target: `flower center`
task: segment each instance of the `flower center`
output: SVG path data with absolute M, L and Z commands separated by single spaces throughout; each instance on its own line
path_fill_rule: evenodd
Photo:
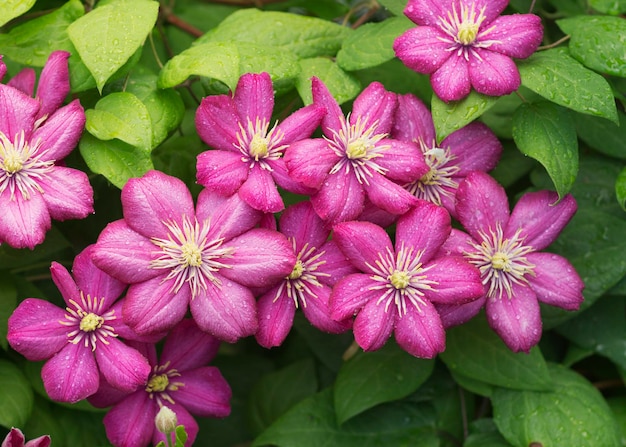
M 277 129 L 277 122 L 272 129 L 268 131 L 269 123 L 257 117 L 254 123 L 249 119 L 245 128 L 240 122 L 235 147 L 239 150 L 242 155 L 241 160 L 252 168 L 257 162 L 264 169 L 271 171 L 273 170 L 268 161 L 278 160 L 283 154 L 288 145 L 281 144 L 285 134 Z
M 21 155 L 14 148 L 10 148 L 5 151 L 5 156 L 3 162 L 3 168 L 6 172 L 9 177 L 21 170 L 24 164 Z
M 90 312 L 81 319 L 79 327 L 81 331 L 88 332 L 92 332 L 101 327 L 105 322 L 104 318 L 100 316 Z
M 258 134 L 255 134 L 252 139 L 249 146 L 250 148 L 250 154 L 257 162 L 261 158 L 265 158 L 269 152 L 267 139 L 263 137 Z
M 466 45 L 473 43 L 475 39 L 478 32 L 479 27 L 479 23 L 465 22 L 465 21 L 460 24 L 457 35 L 457 39 L 461 44 Z
M 169 384 L 169 379 L 167 374 L 162 374 L 158 375 L 153 375 L 148 382 L 146 389 L 147 392 L 162 392 L 166 390 Z
M 288 279 L 293 280 L 299 279 L 303 274 L 304 270 L 304 268 L 303 264 L 301 260 L 298 260 L 295 265 L 292 271 L 288 276 Z
M 410 277 L 408 273 L 404 271 L 400 271 L 396 270 L 388 278 L 392 285 L 398 290 L 405 289 L 409 286 L 410 282 Z
M 117 337 L 115 329 L 108 323 L 116 318 L 114 310 L 109 310 L 105 312 L 103 308 L 105 299 L 92 298 L 80 291 L 80 302 L 69 300 L 70 306 L 66 307 L 65 320 L 61 320 L 59 323 L 72 329 L 67 334 L 68 342 L 75 344 L 83 342 L 85 347 L 91 346 L 93 352 L 95 351 L 98 341 L 108 345 L 107 337 Z
M 456 157 L 450 153 L 450 148 L 428 147 L 421 138 L 418 142 L 423 153 L 426 162 L 430 169 L 417 181 L 404 186 L 407 190 L 417 197 L 431 202 L 437 205 L 442 205 L 442 197 L 446 197 L 453 198 L 455 192 L 458 187 L 458 182 L 453 180 L 453 176 L 461 169 L 452 162 Z
M 493 256 L 491 260 L 492 267 L 498 270 L 507 271 L 511 271 L 510 261 L 508 257 L 505 253 L 497 252 Z
M 184 383 L 173 380 L 181 374 L 175 369 L 169 367 L 170 363 L 169 361 L 164 364 L 153 368 L 153 373 L 148 382 L 145 388 L 145 392 L 149 393 L 150 399 L 155 399 L 159 405 L 163 405 L 164 401 L 175 404 L 175 402 L 170 393 L 178 390 L 179 388 L 184 386 Z
M 181 253 L 183 261 L 186 266 L 199 267 L 202 265 L 202 253 L 198 246 L 196 245 L 194 241 L 189 241 L 181 245 Z
M 371 150 L 371 144 L 367 144 L 370 143 L 362 139 L 358 139 L 349 143 L 346 152 L 346 156 L 351 160 L 359 159 L 364 158 L 368 154 L 368 150 Z

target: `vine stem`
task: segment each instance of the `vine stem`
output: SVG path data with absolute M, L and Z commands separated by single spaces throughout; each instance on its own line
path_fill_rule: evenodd
M 567 35 L 549 45 L 542 46 L 538 47 L 537 51 L 545 50 L 553 48 L 565 42 L 570 39 L 571 35 Z

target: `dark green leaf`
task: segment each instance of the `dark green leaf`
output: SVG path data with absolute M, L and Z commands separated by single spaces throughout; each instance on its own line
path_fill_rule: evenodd
M 360 82 L 352 75 L 344 71 L 333 62 L 326 58 L 313 58 L 309 59 L 302 59 L 300 62 L 301 71 L 296 81 L 296 87 L 300 96 L 305 104 L 312 104 L 311 81 L 311 77 L 315 76 L 322 80 L 336 100 L 341 104 L 356 97 L 361 90 Z
M 615 184 L 615 188 L 617 200 L 621 207 L 626 211 L 626 168 L 623 168 L 618 177 Z
M 26 12 L 35 4 L 36 0 L 4 0 L 2 6 L 0 9 L 0 26 L 21 15 Z
M 3 397 L 0 400 L 0 425 L 9 428 L 23 426 L 30 415 L 33 403 L 33 392 L 27 379 L 16 365 L 8 361 L 0 359 L 0 393 Z
M 502 388 L 496 389 L 492 397 L 494 412 L 494 420 L 503 436 L 514 446 L 528 446 L 535 442 L 543 446 L 616 447 L 620 445 L 615 422 L 610 409 L 600 393 L 583 377 L 564 367 L 557 365 L 550 365 L 550 373 L 554 380 L 555 388 L 554 392 L 516 391 Z
M 458 370 L 449 370 L 452 376 L 459 386 L 475 394 L 486 397 L 490 397 L 493 392 L 493 386 L 487 383 L 480 380 L 474 379 L 464 375 Z
M 617 113 L 611 89 L 607 81 L 600 75 L 584 67 L 578 62 L 567 54 L 565 50 L 557 48 L 533 54 L 530 58 L 517 62 L 522 81 L 522 85 L 549 100 L 557 104 L 585 114 L 603 117 L 617 123 Z
M 432 114 L 438 142 L 441 142 L 445 137 L 476 119 L 495 104 L 498 98 L 480 94 L 472 90 L 472 92 L 464 99 L 447 103 L 438 98 L 436 95 L 433 95 L 431 104 L 432 110 Z
M 626 115 L 622 112 L 618 112 L 619 126 L 614 123 L 604 119 L 580 114 L 575 114 L 576 129 L 579 137 L 588 145 L 599 152 L 617 158 L 626 159 L 626 121 Z
M 334 394 L 335 408 L 338 423 L 342 424 L 352 417 L 378 404 L 402 398 L 407 396 L 419 388 L 431 374 L 434 366 L 434 361 L 415 358 L 408 354 L 394 343 L 389 342 L 381 349 L 374 352 L 360 352 L 344 364 L 340 370 L 334 386 Z
M 5 351 L 8 347 L 8 342 L 6 338 L 7 334 L 7 323 L 10 316 L 17 306 L 17 290 L 12 277 L 7 271 L 0 270 L 0 345 Z
M 570 114 L 567 110 L 548 102 L 542 102 L 533 104 L 522 104 L 513 116 L 513 138 L 521 152 L 537 160 L 543 165 L 550 176 L 560 197 L 564 196 L 570 189 L 576 178 L 578 170 L 578 143 L 574 124 Z
M 463 325 L 452 328 L 447 333 L 447 347 L 440 357 L 451 371 L 459 373 L 471 379 L 492 385 L 514 389 L 545 390 L 550 390 L 553 384 L 545 362 L 538 347 L 534 347 L 529 354 L 512 352 L 487 324 L 485 318 L 481 314 Z
M 300 336 L 306 340 L 310 348 L 319 360 L 332 371 L 338 372 L 343 364 L 342 356 L 349 348 L 354 340 L 351 333 L 337 334 L 331 334 L 320 331 L 314 327 L 305 318 L 298 318 L 297 314 L 294 323 L 294 327 Z
M 495 431 L 493 432 L 472 434 L 466 438 L 464 444 L 463 442 L 463 447 L 511 447 L 511 443 L 510 445 L 499 432 Z
M 51 260 L 55 259 L 54 255 L 69 247 L 70 243 L 58 230 L 54 225 L 47 233 L 43 243 L 36 246 L 34 250 L 28 251 L 13 248 L 5 244 L 0 245 L 0 265 L 5 266 L 9 266 L 12 268 L 31 267 L 44 260 Z
M 504 187 L 507 188 L 527 175 L 537 165 L 536 161 L 520 152 L 510 139 L 503 142 L 503 151 L 499 162 L 494 170 L 489 174 Z M 551 180 L 548 178 L 549 183 L 546 187 L 551 189 Z
M 616 397 L 611 397 L 607 398 L 607 402 L 613 413 L 617 423 L 620 434 L 621 440 L 621 445 L 624 446 L 626 445 L 626 396 L 620 396 Z

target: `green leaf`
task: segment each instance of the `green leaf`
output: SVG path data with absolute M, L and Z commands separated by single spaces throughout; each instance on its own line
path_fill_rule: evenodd
M 0 245 L 0 265 L 5 266 L 11 266 L 11 268 L 26 267 L 31 267 L 44 260 L 49 265 L 48 260 L 56 259 L 59 252 L 71 246 L 70 243 L 53 224 L 51 229 L 46 233 L 46 237 L 43 243 L 36 246 L 34 250 L 28 251 L 21 249 L 16 249 L 11 247 L 7 244 Z
M 17 306 L 17 290 L 11 275 L 6 271 L 0 270 L 0 346 L 6 351 L 8 347 L 7 334 L 8 328 L 7 326 L 9 318 Z
M 486 397 L 490 397 L 493 392 L 494 386 L 480 380 L 474 379 L 464 375 L 458 370 L 449 370 L 453 378 L 458 385 L 474 394 Z
M 31 66 L 43 66 L 51 52 L 55 50 L 64 50 L 69 51 L 71 45 L 67 32 L 67 27 L 78 18 L 84 15 L 84 8 L 79 0 L 71 0 L 53 12 L 28 21 L 11 29 L 9 33 L 0 35 L 0 47 L 3 55 L 19 63 Z
M 480 94 L 472 90 L 470 94 L 464 99 L 447 103 L 438 98 L 436 95 L 433 95 L 431 105 L 433 118 L 438 142 L 441 142 L 446 136 L 468 124 L 482 115 L 485 111 L 494 106 L 498 98 Z
M 263 11 L 252 8 L 239 10 L 228 17 L 216 28 L 212 30 L 197 40 L 195 44 L 203 44 L 209 42 L 246 42 L 270 46 L 289 51 L 300 58 L 308 58 L 320 56 L 335 56 L 343 41 L 353 30 L 349 28 L 321 19 L 283 12 Z
M 3 397 L 0 400 L 0 425 L 7 428 L 23 426 L 31 413 L 34 396 L 28 381 L 19 368 L 14 364 L 8 361 L 0 359 L 0 393 Z
M 4 0 L 2 6 L 0 9 L 0 26 L 2 26 L 11 20 L 21 15 L 26 12 L 35 4 L 36 0 Z
M 141 47 L 156 22 L 159 8 L 158 2 L 150 0 L 115 0 L 93 10 L 71 24 L 68 28 L 68 33 L 71 40 L 83 61 L 95 79 L 100 92 L 109 78 L 128 61 L 131 56 Z
M 154 168 L 149 153 L 143 150 L 116 139 L 105 141 L 100 140 L 88 133 L 84 133 L 79 143 L 79 148 L 81 155 L 91 170 L 97 174 L 101 174 L 117 187 L 121 189 L 130 178 L 136 177 L 140 177 L 148 171 Z
M 567 110 L 548 102 L 540 102 L 532 104 L 522 104 L 513 116 L 513 127 L 512 131 L 514 140 L 521 152 L 537 160 L 543 165 L 550 176 L 560 197 L 564 196 L 570 189 L 576 178 L 578 170 L 578 142 L 573 119 Z
M 147 152 L 152 149 L 152 129 L 150 116 L 146 107 L 134 94 L 125 92 L 117 92 L 108 95 L 98 101 L 94 109 L 89 109 L 85 112 L 86 118 L 86 130 L 100 140 L 107 140 L 118 139 Z
M 575 118 L 576 128 L 579 138 L 591 147 L 599 152 L 619 159 L 626 160 L 626 146 L 623 141 L 626 141 L 626 114 L 618 110 L 619 127 L 614 123 L 604 119 L 580 114 L 575 114 Z
M 381 349 L 375 352 L 361 352 L 344 364 L 340 370 L 334 386 L 334 400 L 338 423 L 342 424 L 352 417 L 378 404 L 391 401 L 405 397 L 419 388 L 431 374 L 434 366 L 434 361 L 415 358 L 408 354 L 394 343 L 389 342 Z
M 552 389 L 553 383 L 544 359 L 538 347 L 534 347 L 528 354 L 512 352 L 487 324 L 484 316 L 478 316 L 463 325 L 449 329 L 447 335 L 446 350 L 439 356 L 453 373 L 457 372 L 471 379 L 500 387 L 543 391 Z
M 511 447 L 511 443 L 510 445 L 499 432 L 493 430 L 493 432 L 470 434 L 465 440 L 462 447 Z
M 618 124 L 617 112 L 612 92 L 608 82 L 600 75 L 584 67 L 564 50 L 558 48 L 535 53 L 527 59 L 517 62 L 522 81 L 522 85 L 549 100 L 560 105 L 582 113 L 606 118 Z
M 184 426 L 180 425 L 176 427 L 176 438 L 175 447 L 184 447 L 186 442 L 188 438 L 188 436 Z
M 560 27 L 563 22 L 571 22 L 561 27 L 567 29 L 571 37 L 569 44 L 569 49 L 572 56 L 586 66 L 599 72 L 622 77 L 626 77 L 626 53 L 624 49 L 624 42 L 615 36 L 626 36 L 626 23 L 622 17 L 596 16 L 585 15 L 570 19 L 566 19 L 556 22 Z
M 594 9 L 599 12 L 611 15 L 618 15 L 626 12 L 626 0 L 588 0 L 589 5 Z
M 343 334 L 331 334 L 320 331 L 314 327 L 304 318 L 297 314 L 294 320 L 294 327 L 300 336 L 304 338 L 311 350 L 320 361 L 333 372 L 338 372 L 343 364 L 342 356 L 346 350 L 350 347 L 354 340 L 352 334 L 347 332 Z
M 300 73 L 296 81 L 296 87 L 300 96 L 305 104 L 312 104 L 311 77 L 316 76 L 324 83 L 339 104 L 346 102 L 356 97 L 361 90 L 360 82 L 352 75 L 344 71 L 333 62 L 326 58 L 312 58 L 300 60 Z
M 550 365 L 550 373 L 554 380 L 555 388 L 554 392 L 515 391 L 502 388 L 496 389 L 492 397 L 494 420 L 503 436 L 514 446 L 527 446 L 537 443 L 544 446 L 609 447 L 616 447 L 620 445 L 615 422 L 610 409 L 600 393 L 583 377 L 564 367 L 557 365 Z
M 292 52 L 274 47 L 243 42 L 237 42 L 240 64 L 239 69 L 240 75 L 246 73 L 256 73 L 265 72 L 269 73 L 273 82 L 274 89 L 278 94 L 291 88 L 300 72 L 300 66 L 298 62 L 298 58 Z
M 626 211 L 626 166 L 620 173 L 616 181 L 615 186 L 616 195 L 618 202 L 624 211 Z
M 618 425 L 621 437 L 621 444 L 622 446 L 626 445 L 626 396 L 618 396 L 616 397 L 611 397 L 607 398 L 607 402 L 613 413 Z
M 263 431 L 290 408 L 305 398 L 314 394 L 318 388 L 314 361 L 310 358 L 289 365 L 281 370 L 263 376 L 256 384 L 250 396 L 250 406 L 251 422 L 258 432 Z
M 390 11 L 397 16 L 403 16 L 403 11 L 407 4 L 406 0 L 379 0 L 378 2 Z
M 412 22 L 403 16 L 401 17 L 395 17 L 376 23 L 367 23 L 356 29 L 354 33 L 350 34 L 345 40 L 340 51 L 338 52 L 336 61 L 339 66 L 345 70 L 352 71 L 376 66 L 395 58 L 395 53 L 392 47 L 395 39 L 405 31 L 415 26 Z

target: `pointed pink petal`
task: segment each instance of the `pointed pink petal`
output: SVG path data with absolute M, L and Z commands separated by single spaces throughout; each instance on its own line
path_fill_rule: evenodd
M 99 385 L 99 374 L 94 355 L 90 346 L 86 348 L 83 343 L 74 344 L 69 342 L 62 350 L 45 363 L 42 369 L 41 374 L 46 392 L 51 399 L 60 402 L 75 403 L 95 393 Z
M 457 255 L 461 256 L 465 253 L 473 250 L 471 243 L 473 242 L 472 238 L 466 233 L 458 229 L 452 228 L 450 235 L 441 247 L 440 251 L 438 252 L 437 256 Z
M 361 213 L 356 220 L 370 222 L 375 224 L 384 228 L 390 227 L 394 223 L 395 223 L 399 216 L 387 212 L 374 205 L 370 200 L 366 197 L 364 209 L 362 213 Z
M 209 150 L 198 155 L 197 160 L 197 182 L 208 189 L 217 192 L 222 195 L 227 196 L 234 194 L 241 186 L 248 176 L 250 170 L 247 164 L 242 162 L 240 153 L 222 150 Z
M 498 17 L 490 24 L 488 28 L 494 27 L 492 31 L 478 36 L 478 41 L 495 41 L 487 48 L 491 51 L 494 51 L 510 57 L 519 58 L 526 58 L 535 52 L 542 41 L 543 37 L 543 28 L 540 17 L 533 14 L 512 14 Z
M 359 312 L 354 321 L 353 330 L 356 342 L 364 351 L 374 351 L 379 349 L 386 343 L 394 329 L 397 318 L 395 306 L 391 306 L 387 312 L 384 303 L 377 304 L 377 300 L 370 300 Z M 380 290 L 377 295 L 381 295 Z
M 470 78 L 470 69 L 469 64 L 462 55 L 453 54 L 435 71 L 431 77 L 431 84 L 438 97 L 447 102 L 459 100 L 465 97 L 470 93 L 472 85 Z
M 319 188 L 327 177 L 329 172 L 332 168 L 340 159 L 329 147 L 327 141 L 323 139 L 305 139 L 294 143 L 286 150 L 284 160 L 290 176 L 296 181 L 300 182 L 306 186 L 313 188 Z
M 318 248 L 318 253 L 320 252 L 324 253 L 320 256 L 319 260 L 325 262 L 317 268 L 317 272 L 323 273 L 329 276 L 318 276 L 318 281 L 331 287 L 341 279 L 350 274 L 351 274 L 360 272 L 341 251 L 334 240 L 329 240 Z
M 152 170 L 140 178 L 131 178 L 122 189 L 121 198 L 123 206 L 124 218 L 129 227 L 146 237 L 168 238 L 169 232 L 164 223 L 170 221 L 176 222 L 182 228 L 182 217 L 187 216 L 192 222 L 195 216 L 193 199 L 186 185 L 181 180 L 158 171 Z
M 127 346 L 116 338 L 108 337 L 106 343 L 98 343 L 95 353 L 99 369 L 106 381 L 115 387 L 122 391 L 131 392 L 141 387 L 145 386 L 152 369 L 147 360 L 136 350 Z
M 0 203 L 3 203 L 3 208 L 0 214 L 0 240 L 15 248 L 23 248 L 27 247 L 31 249 L 44 241 L 46 232 L 51 228 L 51 219 L 45 202 L 41 194 L 37 191 L 31 192 L 29 200 L 25 200 L 19 191 L 15 191 L 15 195 L 12 199 L 9 187 L 0 194 Z
M 416 206 L 398 219 L 396 230 L 396 240 L 395 247 L 398 252 L 403 246 L 407 250 L 412 247 L 416 252 L 424 250 L 421 257 L 422 263 L 428 262 L 438 251 L 442 245 L 447 239 L 451 231 L 451 221 L 449 213 L 445 209 L 424 200 L 418 199 Z
M 412 94 L 406 94 L 402 95 L 398 95 L 398 107 L 395 114 L 394 124 L 391 137 L 402 141 L 415 142 L 421 140 L 428 145 L 436 139 L 434 124 L 431 113 L 421 100 Z
M 178 425 L 183 425 L 188 436 L 185 447 L 190 447 L 193 445 L 199 429 L 197 422 L 184 406 L 176 404 L 169 404 L 165 404 L 176 414 Z M 160 441 L 166 442 L 166 436 L 162 433 L 155 429 L 154 428 L 152 436 L 152 445 L 158 445 Z M 171 438 L 175 438 L 175 434 L 171 434 Z M 172 441 L 171 446 L 176 444 Z
M 489 175 L 478 171 L 474 171 L 468 175 L 458 188 L 456 210 L 459 220 L 470 235 L 479 241 L 483 239 L 481 232 L 488 235 L 490 231 L 495 231 L 498 223 L 505 231 L 509 216 L 509 205 L 505 190 Z
M 504 238 L 512 237 L 518 230 L 522 230 L 520 235 L 524 240 L 524 245 L 531 246 L 536 250 L 542 250 L 552 243 L 571 219 L 577 210 L 576 200 L 569 194 L 557 203 L 558 195 L 551 191 L 538 191 L 523 195 L 513 209 L 508 225 L 505 229 Z
M 25 447 L 49 447 L 51 443 L 51 439 L 49 435 L 44 435 L 39 437 L 38 437 L 27 442 L 24 446 Z
M 384 152 L 384 156 L 375 160 L 377 164 L 386 170 L 385 175 L 388 178 L 398 182 L 409 183 L 419 179 L 431 169 L 426 163 L 422 152 L 415 143 L 389 139 L 385 139 L 378 144 L 383 145 L 389 146 Z
M 485 8 L 484 13 L 485 19 L 481 27 L 489 27 L 492 21 L 498 17 L 505 9 L 508 6 L 509 0 L 460 0 L 460 3 L 470 7 L 474 6 L 476 12 L 478 12 Z M 456 10 L 460 12 L 458 8 Z
M 448 328 L 462 324 L 468 321 L 478 314 L 483 307 L 486 301 L 486 296 L 479 297 L 479 299 L 462 304 L 446 305 L 448 304 L 436 304 L 436 308 L 441 318 L 444 328 Z
M 486 304 L 486 312 L 489 324 L 511 350 L 515 352 L 527 352 L 540 341 L 542 330 L 542 324 L 539 305 L 536 295 L 531 288 L 525 285 L 512 284 L 513 292 L 511 299 L 504 295 L 501 299 L 495 298 L 488 298 Z
M 241 199 L 238 194 L 233 195 L 230 197 L 224 197 L 215 193 L 205 189 L 199 194 L 196 215 L 199 222 L 209 221 L 211 225 L 211 229 L 209 234 L 211 238 L 223 238 L 227 241 L 246 232 L 256 226 L 259 222 L 262 216 L 261 212 L 252 208 Z
M 251 230 L 224 244 L 223 248 L 234 248 L 233 256 L 223 261 L 232 267 L 220 269 L 220 274 L 245 286 L 263 287 L 272 285 L 291 273 L 296 262 L 296 258 L 291 244 L 285 236 L 275 231 L 257 228 Z
M 103 305 L 103 309 L 108 309 L 124 291 L 126 284 L 114 278 L 95 266 L 91 258 L 94 249 L 94 245 L 90 245 L 83 250 L 74 260 L 72 270 L 76 284 L 80 290 L 92 297 L 97 297 L 106 301 Z
M 87 176 L 84 172 L 74 169 L 61 166 L 55 166 L 54 170 L 49 171 L 44 178 L 40 180 L 40 186 L 46 191 L 42 196 L 46 204 L 51 217 L 56 220 L 63 221 L 69 219 L 81 219 L 86 217 L 90 214 L 94 213 L 93 204 L 93 192 Z
M 448 163 L 454 165 L 460 168 L 455 175 L 461 177 L 465 176 L 470 172 L 474 170 L 478 170 L 486 172 L 492 170 L 496 165 L 500 157 L 502 150 L 502 146 L 500 142 L 493 132 L 485 125 L 479 122 L 474 122 L 452 133 L 441 142 L 440 147 L 445 148 L 450 148 L 450 152 L 455 158 Z
M 310 137 L 320 124 L 326 112 L 325 108 L 316 104 L 311 104 L 296 111 L 278 124 L 276 132 L 284 134 L 280 144 L 289 144 Z
M 460 304 L 477 299 L 483 296 L 484 290 L 481 280 L 480 273 L 477 268 L 467 262 L 460 256 L 447 256 L 434 259 L 428 264 L 424 266 L 427 279 L 437 283 L 432 286 L 432 290 L 424 290 L 425 297 L 433 303 L 450 304 Z
M 320 190 L 309 198 L 317 214 L 330 226 L 340 222 L 356 219 L 360 215 L 364 208 L 365 190 L 352 171 L 347 174 L 342 170 L 337 173 L 327 176 Z
M 331 288 L 324 285 L 320 287 L 310 287 L 316 296 L 307 295 L 306 300 L 306 304 L 302 304 L 302 311 L 309 322 L 318 329 L 325 332 L 337 334 L 344 332 L 352 327 L 352 318 L 350 317 L 340 321 L 336 321 L 331 318 L 330 301 Z
M 204 367 L 181 372 L 180 381 L 185 384 L 176 391 L 175 401 L 195 415 L 203 417 L 213 417 L 222 418 L 228 416 L 231 410 L 230 401 L 232 394 L 230 387 L 220 372 L 217 367 Z
M 349 121 L 353 125 L 359 122 L 367 129 L 373 127 L 375 128 L 375 134 L 387 134 L 391 131 L 393 122 L 394 114 L 397 107 L 397 101 L 395 93 L 387 91 L 380 82 L 372 82 L 364 89 L 354 101 L 351 115 Z
M 71 300 L 79 304 L 81 301 L 80 291 L 75 281 L 72 277 L 67 269 L 62 265 L 56 262 L 52 262 L 50 269 L 52 279 L 55 284 L 61 293 L 67 306 L 71 306 Z
M 494 96 L 501 96 L 509 94 L 518 89 L 521 84 L 521 79 L 515 63 L 510 57 L 491 51 L 478 48 L 474 51 L 479 55 L 481 60 L 476 56 L 470 54 L 469 70 L 469 77 L 472 85 L 477 92 L 487 95 Z
M 452 0 L 409 0 L 404 12 L 407 17 L 418 25 L 438 25 L 439 21 L 441 17 L 447 18 L 447 13 L 452 10 L 452 3 L 455 3 L 458 11 L 458 0 L 453 2 Z
M 370 301 L 376 302 L 381 294 L 380 290 L 372 290 L 378 283 L 373 280 L 367 274 L 352 274 L 340 280 L 332 290 L 329 300 L 330 302 L 331 318 L 337 321 L 345 320 L 354 316 Z
M 279 193 L 272 177 L 271 172 L 261 168 L 260 164 L 256 164 L 253 168 L 249 170 L 249 174 L 247 179 L 241 186 L 238 193 L 243 200 L 253 208 L 265 212 L 275 213 L 284 209 L 284 204 L 282 198 Z
M 132 345 L 137 349 L 135 345 L 143 343 L 146 344 L 151 343 L 153 344 L 158 342 L 167 335 L 166 331 L 150 334 L 140 335 L 135 332 L 125 323 L 122 310 L 125 299 L 122 299 L 115 302 L 110 308 L 116 317 L 115 319 L 108 322 L 118 336 L 126 342 L 141 342 Z M 141 353 L 145 356 L 144 352 Z
M 411 28 L 395 39 L 393 46 L 396 56 L 409 68 L 419 73 L 427 74 L 431 74 L 435 72 L 451 58 L 456 56 L 447 50 L 451 44 L 440 39 L 450 40 L 448 36 L 436 28 L 428 26 L 423 27 Z
M 434 357 L 445 350 L 445 331 L 438 313 L 434 306 L 428 302 L 419 305 L 419 310 L 411 305 L 407 306 L 407 313 L 396 319 L 396 325 L 394 333 L 397 344 L 410 354 L 416 357 L 429 359 Z
M 24 68 L 9 80 L 6 85 L 17 89 L 24 93 L 30 97 L 32 97 L 34 92 L 34 88 L 36 80 L 36 74 L 33 68 Z
M 130 228 L 123 219 L 108 224 L 99 236 L 91 256 L 95 265 L 120 281 L 131 284 L 145 281 L 156 276 L 162 275 L 162 271 L 150 267 L 150 263 L 153 258 L 152 253 L 155 249 L 154 244 L 148 239 Z
M 254 334 L 258 327 L 256 308 L 256 303 L 252 294 L 249 289 L 216 273 L 215 277 L 221 281 L 219 287 L 209 282 L 206 293 L 202 293 L 194 298 L 190 304 L 192 316 L 200 328 L 221 340 L 229 343 L 233 343 L 241 338 Z
M 531 287 L 536 294 L 539 301 L 553 306 L 557 306 L 567 310 L 577 310 L 584 299 L 582 293 L 584 284 L 569 261 L 562 257 L 555 254 L 547 253 L 529 253 L 527 256 L 528 261 L 535 265 L 534 274 L 525 276 L 529 282 Z
M 41 73 L 37 89 L 36 98 L 41 101 L 41 109 L 37 117 L 43 117 L 54 113 L 62 104 L 66 97 L 70 92 L 70 78 L 68 66 L 68 60 L 70 53 L 63 51 L 55 51 L 50 54 Z
M 12 348 L 31 361 L 39 361 L 48 359 L 68 344 L 67 333 L 69 329 L 58 322 L 65 321 L 65 311 L 49 302 L 44 300 L 33 298 L 27 298 L 14 310 L 8 321 L 8 328 L 7 339 Z
M 369 179 L 369 184 L 365 184 L 365 190 L 370 201 L 376 206 L 392 214 L 401 215 L 409 211 L 410 208 L 416 204 L 418 199 L 405 189 L 376 172 L 373 177 Z
M 270 164 L 272 178 L 279 187 L 289 192 L 296 193 L 294 194 L 309 195 L 314 194 L 317 189 L 306 186 L 302 183 L 293 179 L 288 172 L 284 158 L 280 158 L 280 159 L 267 161 L 269 166 Z
M 43 125 L 35 130 L 31 138 L 32 143 L 40 139 L 42 143 L 39 152 L 44 153 L 42 160 L 59 160 L 63 159 L 72 152 L 77 145 L 82 134 L 85 123 L 85 117 L 84 110 L 77 99 L 67 105 L 59 109 L 44 122 Z
M 123 308 L 123 317 L 126 324 L 134 331 L 141 335 L 152 334 L 171 329 L 185 316 L 191 296 L 190 288 L 186 283 L 176 292 L 172 292 L 173 280 L 163 281 L 164 275 L 139 283 L 131 285 L 127 292 Z
M 341 109 L 337 101 L 332 95 L 328 89 L 322 81 L 316 77 L 311 78 L 312 86 L 312 93 L 313 103 L 326 109 L 326 113 L 322 120 L 321 125 L 323 133 L 327 136 L 332 136 L 333 132 L 339 132 L 342 128 L 345 118 Z
M 264 72 L 260 73 L 246 73 L 241 76 L 236 87 L 234 98 L 235 107 L 238 113 L 239 118 L 242 123 L 252 122 L 254 124 L 258 118 L 262 122 L 270 123 L 274 104 L 274 93 L 272 81 L 268 73 Z
M 151 441 L 153 433 L 155 430 L 154 419 L 158 410 L 158 404 L 153 400 L 149 398 L 149 394 L 143 391 L 137 391 L 129 396 L 109 410 L 103 420 L 105 427 L 108 440 L 114 445 L 119 446 L 145 446 Z
M 23 434 L 19 429 L 15 428 L 11 428 L 10 432 L 7 434 L 6 438 L 2 441 L 1 447 L 24 447 L 25 438 Z
M 385 230 L 374 224 L 367 222 L 354 222 L 346 222 L 335 225 L 333 229 L 333 239 L 343 253 L 350 261 L 355 266 L 362 271 L 368 273 L 373 273 L 372 268 L 376 268 L 376 261 L 379 261 L 381 255 L 385 256 L 389 253 L 393 254 L 394 250 L 389 236 Z
M 315 212 L 309 200 L 289 206 L 282 214 L 279 223 L 281 232 L 286 236 L 294 240 L 296 253 L 298 253 L 303 249 L 304 245 L 308 243 L 308 248 L 319 248 L 325 243 L 328 238 L 330 231 L 324 227 L 323 222 Z
M 0 55 L 0 81 L 1 81 L 6 73 L 7 70 L 6 65 L 2 59 L 2 55 Z
M 287 295 L 286 287 L 283 283 L 281 293 L 278 292 L 280 285 L 273 288 L 262 296 L 257 302 L 258 324 L 258 330 L 255 335 L 257 342 L 262 346 L 266 348 L 276 347 L 281 345 L 289 333 L 292 327 L 296 309 L 294 300 Z
M 239 152 L 235 145 L 238 143 L 237 135 L 240 130 L 240 123 L 233 99 L 226 95 L 217 95 L 215 96 L 208 96 L 203 99 L 196 112 L 195 123 L 198 134 L 203 141 L 210 147 L 214 149 Z
M 161 364 L 169 362 L 179 371 L 185 371 L 205 365 L 211 361 L 216 355 L 220 345 L 219 340 L 207 333 L 201 330 L 193 319 L 185 318 L 171 330 L 166 339 L 161 356 Z
M 14 136 L 24 129 L 26 139 L 28 140 L 33 129 L 36 115 L 39 109 L 39 102 L 21 91 L 0 83 L 0 131 L 6 135 L 9 140 L 13 141 Z

